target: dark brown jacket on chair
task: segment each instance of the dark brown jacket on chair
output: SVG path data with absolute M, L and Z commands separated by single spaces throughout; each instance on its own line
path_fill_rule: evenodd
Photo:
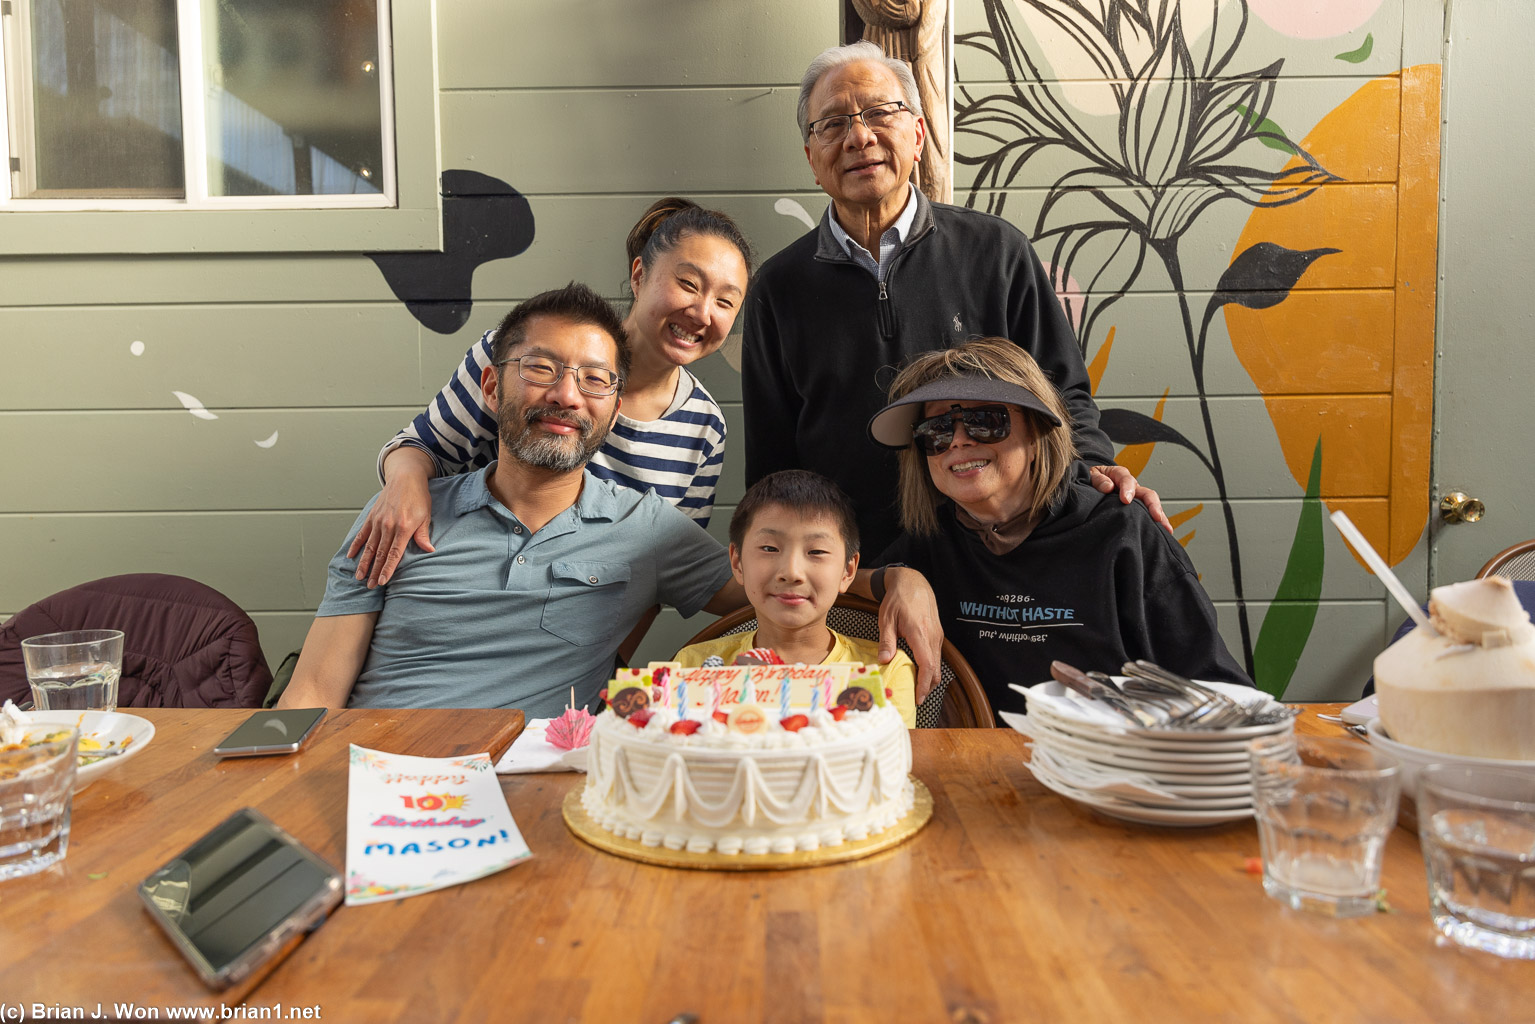
M 20 646 L 22 639 L 53 632 L 81 629 L 119 628 L 125 634 L 119 701 L 120 707 L 259 707 L 272 681 L 259 641 L 257 627 L 248 615 L 219 591 L 188 578 L 159 574 L 128 574 L 81 584 L 36 602 L 0 626 L 0 701 L 8 697 L 20 703 L 30 698 Z

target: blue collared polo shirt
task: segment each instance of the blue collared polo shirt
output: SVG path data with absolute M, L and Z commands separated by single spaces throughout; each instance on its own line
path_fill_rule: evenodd
M 652 492 L 639 493 L 586 473 L 577 502 L 533 534 L 489 492 L 486 482 L 494 463 L 480 471 L 431 480 L 433 554 L 410 545 L 388 584 L 370 591 L 353 577 L 356 562 L 345 555 L 367 514 L 366 507 L 329 565 L 327 591 L 317 616 L 379 612 L 369 651 L 348 703 L 355 707 L 517 707 L 532 717 L 558 716 L 566 706 L 573 686 L 578 707 L 590 701 L 611 676 L 616 648 L 646 610 L 659 601 L 690 615 L 701 609 L 731 576 L 726 550 L 696 524 Z

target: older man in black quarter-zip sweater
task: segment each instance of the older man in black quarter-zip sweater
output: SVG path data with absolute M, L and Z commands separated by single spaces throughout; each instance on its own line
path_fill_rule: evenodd
M 1008 222 L 977 211 L 930 202 L 908 182 L 926 134 L 911 70 L 867 42 L 829 49 L 812 61 L 801 86 L 798 120 L 817 182 L 833 200 L 819 226 L 769 259 L 760 270 L 744 309 L 743 382 L 747 483 L 784 468 L 806 468 L 833 478 L 855 501 L 865 551 L 879 552 L 896 537 L 895 457 L 865 441 L 865 423 L 883 404 L 894 369 L 916 354 L 984 336 L 1004 336 L 1030 351 L 1068 402 L 1078 454 L 1095 469 L 1093 483 L 1104 493 L 1117 489 L 1126 503 L 1138 496 L 1165 526 L 1158 498 L 1113 462 L 1113 445 L 1100 429 L 1081 353 L 1048 278 L 1028 239 Z

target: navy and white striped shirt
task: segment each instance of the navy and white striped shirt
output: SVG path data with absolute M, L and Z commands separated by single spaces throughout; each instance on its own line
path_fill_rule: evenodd
M 722 411 L 707 390 L 686 368 L 680 368 L 680 381 L 671 404 L 657 421 L 637 421 L 620 413 L 606 440 L 587 466 L 594 475 L 641 492 L 652 490 L 704 527 L 708 524 L 723 463 L 726 429 Z M 377 461 L 381 481 L 384 456 L 403 444 L 422 449 L 433 459 L 439 477 L 483 467 L 497 457 L 497 432 L 494 414 L 486 408 L 479 383 L 483 369 L 492 364 L 492 329 L 473 345 L 449 382 L 416 418 L 383 448 Z

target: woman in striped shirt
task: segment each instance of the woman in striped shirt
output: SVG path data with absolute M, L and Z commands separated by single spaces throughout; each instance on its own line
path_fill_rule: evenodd
M 624 323 L 634 356 L 623 394 L 622 409 L 607 439 L 588 465 L 593 474 L 640 491 L 651 489 L 702 525 L 707 527 L 723 460 L 726 427 L 719 405 L 686 366 L 718 349 L 729 332 L 744 299 L 752 262 L 751 247 L 735 223 L 722 212 L 705 210 L 689 200 L 672 196 L 653 203 L 632 229 L 627 240 L 633 302 Z M 492 329 L 476 343 L 438 396 L 382 449 L 378 469 L 385 486 L 348 553 L 358 558 L 357 579 L 368 578 L 370 586 L 386 584 L 410 540 L 430 552 L 428 480 L 437 475 L 481 468 L 496 458 L 496 419 L 485 406 L 480 387 L 481 373 L 492 362 Z

